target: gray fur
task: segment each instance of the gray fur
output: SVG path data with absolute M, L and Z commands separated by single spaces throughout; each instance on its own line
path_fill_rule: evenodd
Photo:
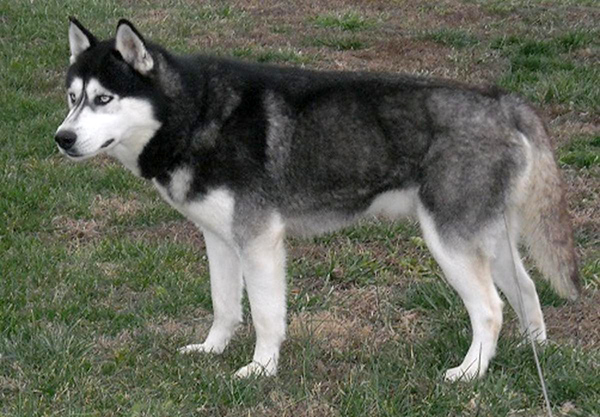
M 146 128 L 134 138 L 138 155 L 120 154 L 117 145 L 127 144 L 127 135 L 107 141 L 119 159 L 133 162 L 132 171 L 152 181 L 167 201 L 207 232 L 215 248 L 212 253 L 227 254 L 232 270 L 242 268 L 253 299 L 258 340 L 255 358 L 259 366 L 274 372 L 283 335 L 283 299 L 274 300 L 278 317 L 271 322 L 262 310 L 272 304 L 262 299 L 261 284 L 255 281 L 264 267 L 264 282 L 281 298 L 285 255 L 282 246 L 283 233 L 309 235 L 335 230 L 365 216 L 378 215 L 394 218 L 409 214 L 420 219 L 427 242 L 453 286 L 462 296 L 472 320 L 481 322 L 464 363 L 446 374 L 451 379 L 482 374 L 494 351 L 501 322 L 501 303 L 491 279 L 509 293 L 511 268 L 493 261 L 500 251 L 503 261 L 517 248 L 506 240 L 505 215 L 515 242 L 523 231 L 539 264 L 560 294 L 574 298 L 579 290 L 571 227 L 558 171 L 543 122 L 523 99 L 494 88 L 477 88 L 443 80 L 434 80 L 404 75 L 319 72 L 237 62 L 205 56 L 178 57 L 143 39 L 127 20 L 118 25 L 125 41 L 118 44 L 126 61 L 120 61 L 113 40 L 96 43 L 76 20 L 71 27 L 77 58 L 69 70 L 67 81 L 92 79 L 120 97 L 133 97 L 139 108 L 152 108 Z M 218 326 L 228 318 L 215 318 L 215 331 L 199 349 L 222 350 L 231 326 Z M 71 158 L 82 158 L 72 133 L 57 131 L 57 142 Z M 541 338 L 545 337 L 545 328 L 535 293 L 527 297 Z M 476 342 L 486 346 L 480 371 L 473 372 L 473 355 L 477 354 Z M 518 277 L 529 290 L 534 287 L 522 266 Z M 242 376 L 256 371 L 256 365 L 240 369 Z M 220 279 L 227 279 L 222 269 L 212 264 Z M 77 127 L 76 116 L 65 125 Z M 227 306 L 220 306 L 221 315 L 227 316 Z

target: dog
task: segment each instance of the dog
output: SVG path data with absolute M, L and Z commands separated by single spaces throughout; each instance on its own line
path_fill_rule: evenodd
M 427 246 L 468 310 L 472 328 L 472 343 L 461 364 L 444 372 L 447 380 L 470 379 L 483 376 L 494 354 L 502 321 L 502 303 L 497 287 L 519 315 L 521 329 L 537 341 L 546 340 L 546 330 L 535 286 L 522 263 L 517 244 L 523 238 L 538 266 L 560 296 L 575 300 L 580 291 L 572 229 L 562 182 L 545 125 L 534 109 L 519 97 L 496 88 L 478 88 L 454 82 L 407 75 L 376 73 L 325 72 L 250 63 L 202 55 L 178 56 L 145 39 L 129 20 L 119 20 L 114 39 L 100 41 L 73 17 L 69 25 L 70 64 L 66 78 L 69 112 L 54 136 L 60 152 L 76 162 L 103 153 L 113 156 L 136 175 L 152 182 L 164 199 L 201 229 L 206 243 L 214 316 L 211 329 L 203 343 L 186 345 L 179 352 L 223 352 L 242 320 L 242 294 L 246 289 L 257 339 L 252 362 L 238 370 L 236 376 L 275 375 L 286 330 L 285 235 L 292 234 L 306 236 L 336 230 L 368 215 L 396 219 L 407 216 L 418 219 Z

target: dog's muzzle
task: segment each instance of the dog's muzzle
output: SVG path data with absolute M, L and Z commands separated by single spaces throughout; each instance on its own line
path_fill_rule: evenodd
M 75 143 L 77 139 L 77 136 L 75 132 L 68 130 L 59 130 L 55 136 L 55 140 L 59 147 L 66 151 L 72 148 Z

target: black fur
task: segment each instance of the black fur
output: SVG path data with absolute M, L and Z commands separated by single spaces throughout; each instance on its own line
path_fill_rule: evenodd
M 173 170 L 185 164 L 193 169 L 193 183 L 188 198 L 198 198 L 209 189 L 223 185 L 242 195 L 249 192 L 259 194 L 264 208 L 275 207 L 287 218 L 327 214 L 351 217 L 365 210 L 377 195 L 390 190 L 418 187 L 421 200 L 443 230 L 470 234 L 501 213 L 511 181 L 523 165 L 521 144 L 511 136 L 512 122 L 502 111 L 501 100 L 507 94 L 497 89 L 478 89 L 451 82 L 402 75 L 320 72 L 240 62 L 205 56 L 178 57 L 151 43 L 145 42 L 156 63 L 150 74 L 142 75 L 124 62 L 111 40 L 95 44 L 70 68 L 67 83 L 76 75 L 83 78 L 96 77 L 103 85 L 123 96 L 140 96 L 150 101 L 162 126 L 138 158 L 142 176 L 167 185 Z M 267 97 L 273 97 L 277 104 L 270 115 L 283 120 L 287 127 L 284 149 L 269 151 L 269 121 Z

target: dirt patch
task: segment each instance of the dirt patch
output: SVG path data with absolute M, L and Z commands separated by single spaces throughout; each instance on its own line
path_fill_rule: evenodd
M 170 317 L 156 318 L 152 322 L 147 324 L 147 329 L 156 334 L 169 337 L 178 336 L 186 338 L 192 338 L 200 340 L 206 337 L 212 323 L 213 315 L 207 310 L 197 307 L 194 311 L 189 313 L 185 319 L 179 318 L 175 319 Z
M 308 399 L 301 401 L 296 401 L 286 393 L 280 390 L 274 390 L 269 393 L 269 399 L 272 405 L 261 405 L 253 409 L 245 411 L 242 415 L 237 412 L 231 412 L 226 415 L 230 417 L 243 415 L 248 416 L 281 417 L 331 417 L 341 415 L 330 404 L 320 399 L 321 395 L 317 392 L 320 384 L 316 384 L 308 395 Z
M 559 307 L 548 307 L 544 309 L 544 315 L 549 335 L 552 339 L 569 342 L 573 345 L 591 349 L 596 348 L 600 343 L 600 291 L 596 291 L 582 295 L 580 300 L 574 303 L 569 303 Z
M 356 288 L 334 292 L 331 311 L 349 320 L 358 319 L 368 323 L 377 328 L 381 328 L 376 336 L 382 337 L 382 341 L 376 341 L 376 344 L 381 344 L 390 340 L 399 340 L 410 341 L 423 336 L 426 331 L 426 320 L 417 311 L 404 309 L 395 302 L 397 294 L 403 289 L 399 286 L 372 286 L 365 288 Z
M 24 391 L 27 385 L 24 380 L 12 378 L 7 376 L 0 375 L 0 398 L 2 398 L 2 394 L 9 393 L 15 393 Z
M 102 335 L 98 336 L 95 340 L 94 346 L 94 350 L 100 355 L 106 357 L 110 357 L 114 356 L 114 353 L 125 348 L 133 343 L 133 335 L 130 329 L 125 329 L 120 332 L 114 336 Z
M 331 350 L 339 352 L 346 352 L 364 347 L 371 348 L 376 348 L 376 343 L 372 343 L 376 332 L 376 328 L 369 323 L 356 318 L 352 319 L 347 319 L 328 311 L 321 311 L 317 312 L 302 312 L 292 316 L 288 329 L 289 338 L 304 338 L 308 337 L 315 342 L 320 342 L 327 346 Z M 383 340 L 388 339 L 385 337 L 380 337 L 376 340 Z
M 593 244 L 578 248 L 581 252 L 582 257 L 586 257 L 588 252 L 593 255 L 596 251 L 598 243 L 600 243 L 600 210 L 598 210 L 600 203 L 600 176 L 597 169 L 595 174 L 590 172 L 576 171 L 572 169 L 566 169 L 563 172 L 567 187 L 567 197 L 576 235 Z
M 186 220 L 164 223 L 159 225 L 133 230 L 129 235 L 134 239 L 141 239 L 151 241 L 155 241 L 159 240 L 170 241 L 176 243 L 183 243 L 193 245 L 200 251 L 203 251 L 205 247 L 204 240 L 200 231 L 194 224 Z
M 105 224 L 101 219 L 97 220 L 74 219 L 66 216 L 58 216 L 52 219 L 52 225 L 54 228 L 54 234 L 62 239 L 79 243 L 82 243 L 90 241 L 99 237 Z
M 96 262 L 95 267 L 100 271 L 101 271 L 104 276 L 112 279 L 117 278 L 121 272 L 122 265 L 118 263 L 110 262 Z
M 314 312 L 305 311 L 291 315 L 288 332 L 291 338 L 304 338 L 308 337 L 317 342 L 323 343 L 334 351 L 345 352 L 361 349 L 376 350 L 387 342 L 399 340 L 411 340 L 422 335 L 424 331 L 424 322 L 416 311 L 403 310 L 397 306 L 393 306 L 390 300 L 391 288 L 359 288 L 337 292 L 332 294 L 331 309 Z
M 88 161 L 85 162 L 95 167 L 102 168 L 116 166 L 123 167 L 120 163 L 113 158 L 105 154 L 96 155 L 96 156 Z M 65 158 L 66 162 L 71 162 L 67 161 Z
M 550 133 L 556 147 L 562 146 L 569 142 L 574 135 L 596 135 L 600 134 L 600 118 L 596 121 L 582 121 L 577 118 L 572 119 L 577 116 L 568 113 L 567 115 L 558 117 L 552 120 L 550 127 Z
M 91 214 L 95 217 L 107 217 L 113 215 L 120 217 L 133 215 L 142 210 L 143 206 L 139 201 L 132 198 L 125 199 L 120 197 L 114 196 L 107 197 L 100 195 L 96 195 L 91 205 Z

